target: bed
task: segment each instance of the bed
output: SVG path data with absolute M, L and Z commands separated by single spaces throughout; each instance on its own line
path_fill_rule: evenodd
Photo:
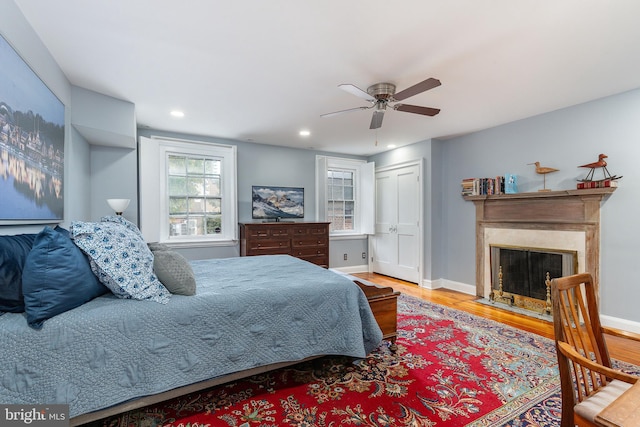
M 342 355 L 363 358 L 380 343 L 382 336 L 363 291 L 348 278 L 288 255 L 263 256 L 190 261 L 197 286 L 194 295 L 171 295 L 165 303 L 119 298 L 109 292 L 49 318 L 37 329 L 28 325 L 24 313 L 6 313 L 0 317 L 0 402 L 27 404 L 68 404 L 72 426 L 256 373 L 262 372 L 324 355 Z

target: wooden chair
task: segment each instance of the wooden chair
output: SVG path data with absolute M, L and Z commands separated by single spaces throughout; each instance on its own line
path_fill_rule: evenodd
M 551 280 L 551 284 L 555 338 L 561 384 L 562 406 L 561 427 L 586 426 L 595 426 L 594 417 L 634 383 L 640 378 L 613 369 L 604 336 L 605 333 L 623 337 L 637 339 L 633 334 L 601 326 L 593 281 L 590 274 L 584 273 Z

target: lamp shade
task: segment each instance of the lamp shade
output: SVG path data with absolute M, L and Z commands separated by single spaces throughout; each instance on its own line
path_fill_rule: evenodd
M 130 199 L 107 199 L 107 202 L 110 207 L 114 210 L 117 215 L 121 215 L 128 206 L 130 202 Z

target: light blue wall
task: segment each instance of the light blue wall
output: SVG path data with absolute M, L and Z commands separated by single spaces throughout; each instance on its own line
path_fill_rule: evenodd
M 123 214 L 126 219 L 138 225 L 138 191 L 137 187 L 138 177 L 137 150 L 133 149 L 96 145 L 92 145 L 90 149 L 91 187 L 91 220 L 94 221 L 105 215 L 113 215 L 114 213 L 105 201 L 110 198 L 121 198 L 130 199 L 130 204 Z
M 328 154 L 310 150 L 274 146 L 202 136 L 176 133 L 142 128 L 138 128 L 138 136 L 146 137 L 159 136 L 232 145 L 237 146 L 238 192 L 238 217 L 240 222 L 252 221 L 251 214 L 251 185 L 265 185 L 303 187 L 305 191 L 305 221 L 317 221 L 315 194 L 315 159 L 318 154 Z M 367 251 L 366 240 L 331 240 L 330 245 L 330 267 L 349 267 L 363 264 L 361 253 Z M 181 254 L 190 259 L 233 257 L 239 255 L 239 246 L 230 247 L 219 247 L 201 248 L 190 250 L 180 249 Z M 125 174 L 127 165 L 123 163 L 121 169 Z M 348 261 L 342 259 L 344 253 L 348 253 Z
M 577 167 L 597 160 L 599 152 L 608 155 L 608 169 L 612 174 L 623 175 L 617 190 L 602 203 L 601 216 L 600 281 L 602 314 L 629 320 L 640 321 L 638 306 L 640 299 L 640 286 L 636 284 L 635 266 L 640 238 L 640 193 L 640 169 L 637 164 L 640 155 L 640 89 L 534 117 L 442 142 L 441 162 L 443 179 L 441 212 L 443 236 L 442 278 L 473 285 L 475 280 L 475 206 L 460 196 L 460 180 L 469 177 L 488 177 L 510 173 L 518 174 L 519 192 L 534 192 L 543 186 L 542 177 L 536 174 L 531 162 L 540 161 L 542 165 L 556 168 L 561 170 L 547 175 L 546 187 L 554 190 L 576 189 L 576 180 L 584 178 L 588 170 Z

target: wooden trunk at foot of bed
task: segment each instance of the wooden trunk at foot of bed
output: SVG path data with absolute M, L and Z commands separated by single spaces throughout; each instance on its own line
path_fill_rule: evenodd
M 395 291 L 390 287 L 379 286 L 370 282 L 358 280 L 353 281 L 364 291 L 375 318 L 383 334 L 383 339 L 392 341 L 394 347 L 397 334 L 397 299 L 400 294 L 400 291 Z

